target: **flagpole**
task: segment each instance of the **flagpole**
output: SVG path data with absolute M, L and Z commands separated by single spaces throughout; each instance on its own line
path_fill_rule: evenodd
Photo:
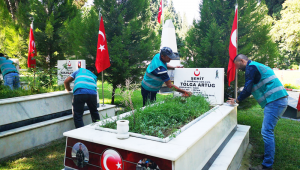
M 104 104 L 104 87 L 103 86 L 104 82 L 103 78 L 104 80 L 103 75 L 104 69 L 102 72 L 102 94 L 103 102 L 102 107 L 106 106 Z M 99 23 L 101 23 L 101 11 L 100 13 L 101 9 L 100 8 L 99 13 Z
M 238 4 L 236 1 L 236 5 L 237 19 L 237 25 L 236 36 L 237 40 L 236 47 L 236 54 L 238 54 Z M 235 77 L 236 75 L 235 80 L 235 99 L 237 99 L 238 95 L 237 94 L 238 80 L 238 69 L 236 69 L 236 73 Z

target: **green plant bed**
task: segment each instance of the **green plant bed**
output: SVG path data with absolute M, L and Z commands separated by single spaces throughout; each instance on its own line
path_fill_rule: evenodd
M 129 131 L 131 132 L 163 138 L 168 136 L 182 127 L 186 124 L 191 121 L 210 110 L 210 105 L 203 96 L 192 96 L 187 98 L 179 97 L 172 98 L 168 96 L 164 101 L 164 103 L 158 103 L 151 106 L 143 109 L 136 109 L 133 114 L 121 119 L 125 120 L 129 120 Z M 107 128 L 116 129 L 117 125 L 116 122 L 106 122 L 102 127 Z

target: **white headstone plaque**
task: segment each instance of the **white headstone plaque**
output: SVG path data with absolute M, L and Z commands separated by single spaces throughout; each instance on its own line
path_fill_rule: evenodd
M 194 95 L 198 95 L 200 94 L 204 96 L 212 105 L 219 104 L 223 104 L 224 102 L 224 68 L 176 68 L 175 71 L 174 76 L 175 74 L 174 83 L 175 85 L 182 89 L 193 92 Z M 178 91 L 174 94 L 179 95 Z
M 58 60 L 57 64 L 58 68 L 57 76 L 58 78 L 58 85 L 62 85 L 64 84 L 64 80 L 68 77 L 74 72 L 78 70 L 80 68 L 86 68 L 86 64 L 85 60 Z M 70 85 L 73 87 L 74 85 L 74 80 Z

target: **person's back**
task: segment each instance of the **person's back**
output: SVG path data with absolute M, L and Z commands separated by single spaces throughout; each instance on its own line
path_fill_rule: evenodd
M 71 75 L 75 81 L 74 83 L 74 87 L 73 91 L 74 95 L 79 94 L 97 94 L 97 83 L 96 85 L 97 80 L 97 76 L 95 76 L 95 74 L 89 70 L 88 69 L 80 68 L 78 71 L 74 72 L 75 73 Z M 79 92 L 77 91 L 82 91 L 84 92 Z
M 13 61 L 6 59 L 2 53 L 0 53 L 0 69 L 3 76 L 4 81 L 4 85 L 10 87 L 10 89 L 15 89 L 20 87 L 19 75 L 17 70 L 13 63 Z
M 87 69 L 81 68 L 75 72 L 73 73 L 64 81 L 65 87 L 67 91 L 71 91 L 70 84 L 73 80 L 75 80 L 74 84 L 73 95 L 73 104 L 72 102 L 73 110 L 73 114 L 75 126 L 76 128 L 83 127 L 84 125 L 82 118 L 84 110 L 84 108 L 85 102 L 88 106 L 92 117 L 92 121 L 95 122 L 100 119 L 97 108 L 97 77 L 94 73 L 95 69 L 92 67 L 87 67 Z

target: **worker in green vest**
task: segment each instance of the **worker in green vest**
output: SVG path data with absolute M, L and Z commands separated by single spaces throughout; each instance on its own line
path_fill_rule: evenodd
M 176 89 L 175 90 L 184 94 L 184 96 L 188 96 L 192 95 L 192 93 L 188 91 L 179 88 L 171 82 L 170 78 L 167 72 L 168 67 L 169 68 L 183 68 L 180 66 L 173 67 L 166 63 L 170 62 L 170 60 L 175 59 L 176 59 L 176 57 L 172 51 L 172 49 L 168 47 L 163 47 L 160 52 L 154 56 L 151 62 L 147 68 L 143 79 L 141 85 L 141 92 L 143 99 L 143 106 L 145 106 L 146 102 L 149 101 L 151 102 L 156 100 L 156 95 L 164 83 L 166 83 L 167 87 L 172 88 Z
M 13 65 L 13 61 L 6 59 L 2 53 L 0 53 L 0 67 L 1 73 L 3 77 L 4 81 L 4 85 L 9 87 L 11 90 L 15 89 L 20 88 L 20 81 L 19 74 L 14 64 Z
M 262 108 L 264 108 L 264 116 L 261 133 L 263 138 L 265 148 L 264 151 L 264 155 L 260 156 L 263 158 L 263 162 L 260 166 L 249 168 L 252 170 L 273 170 L 272 166 L 274 162 L 275 150 L 275 143 L 274 130 L 278 120 L 279 120 L 285 111 L 287 107 L 288 101 L 288 94 L 278 78 L 276 76 L 271 68 L 267 66 L 257 62 L 249 60 L 248 57 L 242 54 L 239 54 L 235 57 L 234 62 L 236 68 L 245 71 L 245 79 L 246 79 L 243 91 L 240 94 L 237 99 L 229 98 L 228 103 L 232 104 L 240 102 L 252 94 Z

